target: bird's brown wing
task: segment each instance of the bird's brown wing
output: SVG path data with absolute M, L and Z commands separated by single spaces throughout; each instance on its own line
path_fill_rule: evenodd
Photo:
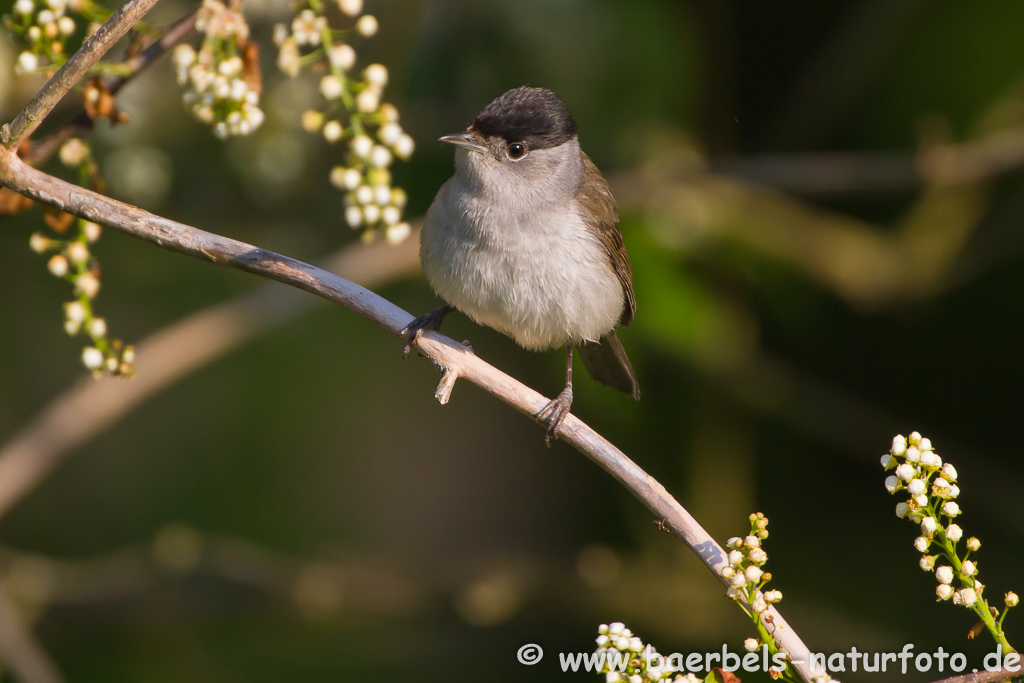
M 584 217 L 585 222 L 603 246 L 607 254 L 611 265 L 622 286 L 624 297 L 623 311 L 619 322 L 623 325 L 629 325 L 635 313 L 636 306 L 632 283 L 631 266 L 618 225 L 619 219 L 617 205 L 607 182 L 596 166 L 587 155 L 583 153 L 584 171 L 584 180 L 579 198 L 582 204 L 590 209 Z

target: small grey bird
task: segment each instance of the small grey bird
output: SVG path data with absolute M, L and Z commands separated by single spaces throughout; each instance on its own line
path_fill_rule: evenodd
M 635 373 L 613 328 L 631 323 L 635 310 L 631 268 L 618 226 L 617 204 L 604 177 L 579 145 L 576 122 L 555 94 L 545 89 L 521 87 L 499 96 L 479 114 L 466 132 L 439 138 L 456 146 L 455 175 L 442 186 L 428 212 L 420 239 L 420 260 L 433 290 L 448 303 L 413 321 L 404 331 L 406 356 L 420 329 L 438 330 L 445 315 L 454 310 L 462 311 L 477 323 L 495 328 L 530 351 L 567 346 L 566 384 L 564 390 L 535 416 L 548 424 L 546 440 L 548 446 L 572 405 L 572 351 L 575 346 L 592 378 L 638 399 L 640 393 Z

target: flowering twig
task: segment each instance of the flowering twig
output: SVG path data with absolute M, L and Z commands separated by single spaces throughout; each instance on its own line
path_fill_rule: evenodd
M 397 336 L 414 318 L 390 302 L 354 284 L 313 266 L 234 240 L 209 233 L 158 216 L 57 179 L 27 165 L 13 154 L 0 155 L 0 183 L 36 200 L 161 247 L 218 264 L 226 265 L 285 283 L 340 304 L 360 314 Z M 716 576 L 726 561 L 724 551 L 682 506 L 657 482 L 613 445 L 571 414 L 561 425 L 557 435 L 600 465 L 628 488 L 694 550 Z M 459 376 L 482 388 L 528 416 L 534 417 L 547 402 L 546 398 L 481 360 L 467 347 L 437 333 L 427 332 L 416 339 L 416 346 L 439 367 L 456 370 Z M 768 608 L 776 629 L 774 639 L 796 660 L 809 662 L 809 650 L 776 610 Z M 798 671 L 806 680 L 810 678 L 806 665 L 798 665 Z
M 1005 637 L 1002 624 L 1009 609 L 1017 605 L 1020 598 L 1013 592 L 1005 593 L 1002 613 L 990 605 L 983 595 L 985 587 L 977 577 L 978 570 L 976 561 L 968 558 L 981 546 L 980 540 L 972 536 L 965 541 L 966 552 L 961 556 L 956 547 L 963 536 L 962 528 L 952 520 L 962 513 L 957 501 L 960 491 L 956 483 L 958 474 L 952 463 L 944 462 L 933 449 L 932 442 L 913 431 L 908 438 L 898 435 L 893 440 L 890 452 L 882 456 L 881 463 L 886 470 L 894 469 L 895 473 L 884 481 L 889 493 L 907 492 L 910 498 L 897 504 L 896 515 L 920 525 L 921 535 L 914 542 L 915 548 L 923 554 L 919 564 L 923 570 L 934 573 L 937 580 L 936 594 L 939 601 L 952 599 L 954 603 L 972 609 L 1005 653 L 1015 652 Z M 950 565 L 934 566 L 940 557 L 949 561 Z M 959 590 L 952 587 L 954 579 L 960 585 Z M 934 549 L 938 554 L 927 554 Z
M 69 90 L 75 86 L 89 71 L 92 66 L 151 9 L 157 0 L 130 0 L 111 16 L 57 72 L 43 87 L 11 124 L 5 124 L 0 130 L 0 143 L 9 150 L 17 148 L 38 126 Z

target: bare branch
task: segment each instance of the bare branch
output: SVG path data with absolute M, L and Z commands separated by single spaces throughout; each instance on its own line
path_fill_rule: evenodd
M 50 659 L 45 651 L 26 628 L 17 609 L 4 588 L 0 586 L 0 657 L 10 668 L 18 679 L 24 683 L 60 683 L 64 680 L 56 666 Z
M 153 214 L 70 184 L 34 169 L 9 152 L 0 157 L 0 183 L 41 202 L 104 225 L 163 248 L 270 278 L 317 295 L 355 311 L 397 336 L 413 320 L 413 316 L 372 292 L 321 269 L 248 244 L 206 232 Z M 599 434 L 570 413 L 559 429 L 557 435 L 587 456 L 623 484 L 692 549 L 724 585 L 720 570 L 726 564 L 726 553 L 665 488 Z M 548 402 L 545 397 L 481 360 L 467 347 L 433 331 L 420 335 L 415 345 L 439 367 L 448 368 L 531 418 Z M 809 681 L 809 650 L 775 608 L 769 608 L 779 645 L 790 653 L 799 674 Z
M 1023 675 L 1019 669 L 1015 672 L 1011 672 L 1005 669 L 1001 669 L 996 671 L 984 671 L 961 675 L 948 678 L 937 681 L 934 683 L 996 683 L 999 681 L 1008 680 Z
M 57 104 L 89 71 L 94 64 L 150 10 L 157 0 L 129 0 L 91 37 L 84 44 L 57 72 L 43 87 L 11 124 L 0 127 L 0 143 L 9 150 L 15 149 L 30 135 Z

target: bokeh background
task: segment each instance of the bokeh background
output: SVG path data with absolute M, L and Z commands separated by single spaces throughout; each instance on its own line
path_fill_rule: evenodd
M 744 532 L 755 509 L 770 517 L 769 563 L 785 614 L 813 651 L 949 649 L 968 653 L 974 667 L 992 647 L 987 635 L 968 641 L 973 614 L 934 599 L 934 579 L 917 568 L 913 525 L 896 519 L 878 460 L 895 433 L 921 430 L 960 471 L 962 527 L 981 539 L 980 574 L 995 605 L 1007 589 L 1021 590 L 1024 303 L 1024 153 L 1024 5 L 1003 1 L 730 2 L 561 0 L 367 1 L 382 26 L 376 38 L 357 44 L 361 65 L 381 61 L 392 73 L 387 93 L 419 147 L 411 162 L 394 166 L 396 181 L 410 193 L 409 216 L 420 216 L 452 169 L 452 151 L 433 140 L 463 128 L 495 95 L 523 83 L 555 89 L 578 119 L 582 144 L 616 187 L 639 302 L 635 323 L 621 334 L 645 392 L 639 404 L 579 376 L 574 411 L 653 474 L 720 540 Z M 547 450 L 536 425 L 463 381 L 444 407 L 432 399 L 437 373 L 426 359 L 401 360 L 400 343 L 353 313 L 299 296 L 281 300 L 282 286 L 163 251 L 108 231 L 94 249 L 104 268 L 98 308 L 116 335 L 136 343 L 218 305 L 250 296 L 229 323 L 255 328 L 99 428 L 0 518 L 0 581 L 68 681 L 595 680 L 593 674 L 561 674 L 555 653 L 591 650 L 598 623 L 621 620 L 664 653 L 739 647 L 753 629 L 714 578 L 617 483 L 564 443 Z M 316 79 L 289 80 L 275 71 L 270 30 L 288 14 L 284 0 L 249 0 L 246 11 L 264 45 L 266 123 L 252 138 L 220 143 L 185 113 L 168 63 L 158 64 L 118 97 L 133 121 L 92 135 L 111 195 L 187 223 L 316 263 L 360 241 L 341 220 L 341 196 L 326 179 L 341 152 L 300 129 L 299 114 L 317 102 Z M 70 294 L 27 244 L 42 219 L 36 211 L 0 219 L 0 450 L 84 380 L 79 343 L 63 334 L 61 305 Z M 456 315 L 444 329 L 493 364 L 550 396 L 561 388 L 562 353 L 532 354 Z M 421 275 L 389 268 L 386 247 L 359 275 L 384 296 L 416 314 L 438 304 Z M 208 351 L 222 338 L 199 327 L 141 362 L 139 378 L 102 380 L 106 402 L 180 354 Z M 9 121 L 39 85 L 14 79 L 11 45 L 1 42 L 0 107 Z M 541 643 L 548 657 L 529 669 L 515 662 L 518 647 Z M 162 0 L 152 19 L 167 23 L 191 8 L 180 0 Z M 60 417 L 88 427 L 106 404 Z M 1024 643 L 1024 625 L 1012 614 L 1006 624 L 1011 642 Z

